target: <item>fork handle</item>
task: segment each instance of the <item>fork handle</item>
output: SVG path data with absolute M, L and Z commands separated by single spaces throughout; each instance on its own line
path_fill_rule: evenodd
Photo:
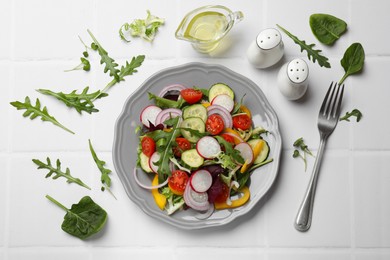
M 311 225 L 312 215 L 314 200 L 316 189 L 317 181 L 320 167 L 327 138 L 325 136 L 321 136 L 320 143 L 313 170 L 310 181 L 308 186 L 303 200 L 298 212 L 294 225 L 297 230 L 303 232 L 307 231 Z

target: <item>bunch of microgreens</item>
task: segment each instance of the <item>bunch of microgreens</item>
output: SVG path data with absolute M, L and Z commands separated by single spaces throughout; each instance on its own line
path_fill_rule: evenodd
M 305 172 L 307 169 L 307 161 L 306 156 L 307 154 L 314 157 L 314 156 L 305 143 L 302 137 L 300 138 L 298 138 L 293 144 L 293 145 L 295 148 L 294 152 L 293 153 L 293 158 L 301 157 L 304 162 L 305 168 Z

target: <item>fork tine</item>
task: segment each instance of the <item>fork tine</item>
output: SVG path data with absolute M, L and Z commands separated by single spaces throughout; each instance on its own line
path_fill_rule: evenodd
M 344 83 L 341 87 L 339 84 L 339 88 L 341 88 L 341 92 L 339 97 L 337 107 L 335 112 L 334 117 L 336 117 L 338 121 L 339 115 L 340 117 L 341 105 L 343 96 L 344 88 Z
M 340 85 L 336 82 L 335 84 L 334 91 L 337 89 L 334 99 L 333 98 L 333 94 L 332 96 L 332 100 L 331 98 L 332 104 L 333 105 L 329 104 L 329 108 L 331 106 L 329 113 L 329 117 L 335 117 L 336 112 L 335 109 L 335 108 L 337 109 L 336 105 L 338 100 L 339 93 L 340 87 Z
M 326 107 L 329 95 L 332 88 L 333 82 L 331 82 L 331 83 L 326 94 L 320 109 L 320 114 L 321 114 L 325 115 L 326 111 L 325 112 L 326 108 Z

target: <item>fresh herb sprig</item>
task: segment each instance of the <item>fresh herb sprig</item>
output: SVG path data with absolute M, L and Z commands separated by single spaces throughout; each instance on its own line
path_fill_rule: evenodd
M 46 105 L 42 108 L 41 109 L 41 104 L 38 98 L 36 100 L 36 104 L 32 106 L 30 98 L 27 95 L 24 103 L 17 101 L 11 102 L 10 104 L 19 110 L 26 110 L 23 114 L 24 117 L 30 117 L 31 120 L 36 119 L 34 118 L 40 117 L 42 121 L 45 121 L 50 122 L 55 125 L 73 134 L 75 134 L 74 132 L 67 128 L 56 120 L 55 117 L 51 116 L 48 112 Z
M 359 72 L 363 69 L 365 57 L 365 53 L 363 47 L 360 43 L 354 43 L 350 46 L 349 46 L 344 55 L 341 61 L 341 64 L 345 71 L 345 73 L 341 80 L 339 82 L 340 86 L 348 76 Z
M 106 162 L 98 158 L 96 153 L 94 149 L 90 140 L 89 141 L 89 148 L 92 156 L 97 166 L 101 173 L 101 182 L 103 186 L 101 188 L 102 191 L 106 190 L 116 199 L 115 195 L 112 192 L 110 188 L 111 186 L 111 179 L 109 175 L 112 171 L 109 169 L 105 167 Z
M 314 157 L 314 156 L 305 143 L 302 137 L 300 138 L 298 138 L 293 144 L 294 147 L 296 148 L 293 153 L 293 158 L 296 158 L 301 157 L 304 162 L 305 168 L 305 172 L 307 169 L 307 161 L 306 154 L 310 154 L 309 155 Z M 302 155 L 301 153 L 302 151 Z
M 353 116 L 356 117 L 356 122 L 359 122 L 361 119 L 363 115 L 360 110 L 356 109 L 354 109 L 350 112 L 345 112 L 347 113 L 338 120 L 343 121 L 348 121 L 349 123 L 350 119 L 349 118 Z
M 56 166 L 52 165 L 51 161 L 49 157 L 46 158 L 46 163 L 43 162 L 37 159 L 32 159 L 32 161 L 39 167 L 36 169 L 46 169 L 50 172 L 46 174 L 45 178 L 49 178 L 50 177 L 54 174 L 53 178 L 54 180 L 59 178 L 62 177 L 66 179 L 68 183 L 75 183 L 81 186 L 90 190 L 92 189 L 78 178 L 73 177 L 70 172 L 69 168 L 66 168 L 65 172 L 61 170 L 61 163 L 59 159 L 56 160 Z
M 57 93 L 47 89 L 38 89 L 37 91 L 42 94 L 47 95 L 54 97 L 62 102 L 69 107 L 75 108 L 77 112 L 81 114 L 83 111 L 90 114 L 94 112 L 98 112 L 99 110 L 95 108 L 93 101 L 96 99 L 101 98 L 108 96 L 109 94 L 103 93 L 99 90 L 92 93 L 88 93 L 89 87 L 85 87 L 81 93 L 79 94 L 76 93 L 77 90 L 73 90 L 73 91 L 67 94 L 62 92 L 57 92 Z
M 75 70 L 79 70 L 90 71 L 91 65 L 88 59 L 89 56 L 88 49 L 90 49 L 83 41 L 79 35 L 79 38 L 81 42 L 85 47 L 85 51 L 81 54 L 83 54 L 83 57 L 80 58 L 81 63 L 72 69 L 66 70 L 64 71 L 67 72 L 73 71 Z
M 56 200 L 47 194 L 46 197 L 48 199 L 59 207 L 66 211 L 63 222 L 61 226 L 62 230 L 73 236 L 77 237 L 81 239 L 85 239 L 97 233 L 104 227 L 107 220 L 107 212 L 97 204 L 88 196 L 84 196 L 77 204 L 73 204 L 70 209 L 69 209 Z
M 323 67 L 330 68 L 331 66 L 329 62 L 328 63 L 328 58 L 319 53 L 323 51 L 321 50 L 316 50 L 312 48 L 316 45 L 314 44 L 309 44 L 309 45 L 303 40 L 301 40 L 297 37 L 279 25 L 277 24 L 278 27 L 288 36 L 297 44 L 301 47 L 301 52 L 306 51 L 308 59 L 313 61 L 314 64 L 317 61 L 320 66 Z

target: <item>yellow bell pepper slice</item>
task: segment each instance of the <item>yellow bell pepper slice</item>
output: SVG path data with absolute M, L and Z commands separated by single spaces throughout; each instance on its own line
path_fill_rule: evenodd
M 244 164 L 242 166 L 240 170 L 241 174 L 242 173 L 246 172 L 248 168 L 249 168 L 252 163 L 247 160 L 246 160 Z
M 251 119 L 251 112 L 245 105 L 241 105 L 240 108 L 240 110 L 244 113 L 246 113 Z
M 201 103 L 205 108 L 209 107 L 211 104 L 208 102 L 203 102 L 205 103 Z
M 254 162 L 260 153 L 264 145 L 264 140 L 260 140 L 255 146 L 253 149 L 253 160 Z M 249 161 L 246 161 L 241 168 L 240 171 L 242 173 L 246 172 L 248 168 L 252 165 L 252 161 L 251 163 L 246 163 Z
M 167 201 L 166 197 L 158 192 L 158 189 L 152 189 L 151 191 L 156 204 L 162 210 L 164 210 L 165 206 L 167 202 Z M 156 175 L 153 180 L 152 182 L 152 186 L 157 186 L 159 184 L 158 181 L 158 175 Z
M 239 207 L 243 205 L 249 200 L 250 196 L 250 191 L 248 187 L 246 186 L 245 186 L 240 190 L 239 190 L 243 195 L 243 196 L 235 200 L 232 200 L 232 201 L 231 205 L 229 205 L 225 202 L 219 203 L 215 202 L 214 205 L 215 209 L 219 210 L 222 209 L 227 209 Z

